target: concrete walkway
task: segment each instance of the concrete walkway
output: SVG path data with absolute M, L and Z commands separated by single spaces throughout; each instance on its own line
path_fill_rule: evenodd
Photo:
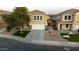
M 64 42 L 68 41 L 64 39 L 60 36 L 60 33 L 56 30 L 57 31 L 53 30 L 50 26 L 48 31 L 45 31 L 45 33 L 44 38 L 45 36 L 44 40 L 53 41 L 66 41 Z M 49 31 L 50 31 L 50 32 L 49 33 Z
M 53 31 L 50 33 L 47 31 L 46 31 L 44 36 L 45 36 L 44 40 L 53 41 L 62 41 L 66 42 L 68 40 L 63 39 L 57 31 Z

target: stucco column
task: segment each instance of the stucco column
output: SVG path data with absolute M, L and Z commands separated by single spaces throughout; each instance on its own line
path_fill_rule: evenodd
M 60 31 L 60 24 L 58 22 L 58 26 L 56 27 L 58 27 L 58 31 Z

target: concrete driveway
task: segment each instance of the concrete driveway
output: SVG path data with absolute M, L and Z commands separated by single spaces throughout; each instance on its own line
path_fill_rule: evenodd
M 25 37 L 26 41 L 30 41 L 29 42 L 36 40 L 39 41 L 40 40 L 44 40 L 44 30 L 33 30 Z

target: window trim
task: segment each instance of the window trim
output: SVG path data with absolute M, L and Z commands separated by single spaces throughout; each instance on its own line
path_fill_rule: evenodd
M 69 24 L 66 24 L 66 28 L 70 27 L 69 26 Z
M 71 15 L 70 15 L 69 14 L 68 18 L 69 19 L 67 20 L 71 20 Z M 70 19 L 69 18 L 69 17 L 70 16 Z
M 34 20 L 36 20 L 36 16 L 33 16 Z
M 42 20 L 42 16 L 40 16 L 40 20 Z
M 67 14 L 63 15 L 63 21 L 72 21 L 72 15 L 70 14 Z M 67 19 L 65 19 L 65 16 L 67 16 Z M 69 16 L 71 16 L 70 20 L 69 17 Z
M 39 20 L 39 16 L 35 16 L 37 17 L 37 20 Z
M 66 16 L 65 14 L 64 19 L 67 20 L 68 18 L 67 14 Z
M 33 18 L 33 20 L 42 20 L 43 18 L 43 16 L 41 15 L 34 15 Z

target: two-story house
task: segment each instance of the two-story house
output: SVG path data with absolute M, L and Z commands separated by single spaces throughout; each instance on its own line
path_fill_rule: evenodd
M 68 30 L 72 31 L 70 30 L 75 31 L 79 29 L 79 10 L 74 9 L 70 9 L 68 10 L 67 10 L 57 15 L 57 19 L 56 17 L 57 23 L 57 28 L 59 31 L 62 30 Z
M 49 18 L 47 14 L 44 12 L 38 10 L 34 10 L 34 11 L 29 12 L 29 15 L 31 20 L 30 21 L 30 25 L 32 30 L 45 30 L 45 28 L 47 25 L 47 19 Z

